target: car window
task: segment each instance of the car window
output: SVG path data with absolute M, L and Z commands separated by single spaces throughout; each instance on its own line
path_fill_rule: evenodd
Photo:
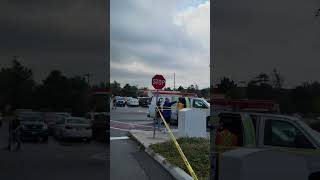
M 59 117 L 57 121 L 56 122 L 57 125 L 64 124 L 65 123 L 65 119 L 63 117 Z
M 203 109 L 207 108 L 206 104 L 200 99 L 194 99 L 193 102 L 193 107 L 196 108 L 205 108 Z
M 293 124 L 286 121 L 268 119 L 265 124 L 264 137 L 264 145 L 275 146 L 294 148 L 314 148 L 313 146 L 306 136 Z

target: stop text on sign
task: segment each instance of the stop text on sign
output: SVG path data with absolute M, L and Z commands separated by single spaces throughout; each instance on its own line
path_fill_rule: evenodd
M 165 85 L 166 80 L 165 82 L 165 80 L 157 79 L 153 79 L 153 84 L 156 85 L 162 86 Z

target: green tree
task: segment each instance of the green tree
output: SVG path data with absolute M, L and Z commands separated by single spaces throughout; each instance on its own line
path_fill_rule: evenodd
M 34 104 L 33 98 L 33 94 L 35 87 L 35 83 L 33 79 L 33 74 L 32 70 L 22 65 L 15 56 L 9 68 L 2 68 L 0 72 L 0 101 L 2 108 L 6 104 L 11 104 L 15 108 L 32 108 Z
M 177 90 L 180 91 L 184 91 L 184 88 L 181 86 L 179 86 Z
M 122 90 L 120 85 L 121 84 L 116 81 L 115 81 L 111 83 L 110 86 L 112 94 L 118 96 L 121 94 L 121 90 Z
M 122 96 L 137 97 L 138 93 L 138 88 L 135 86 L 131 86 L 128 84 L 126 84 L 122 89 L 121 94 Z
M 270 84 L 269 76 L 268 75 L 264 73 L 260 73 L 259 75 L 254 78 L 248 83 L 247 92 L 247 96 L 250 100 L 251 99 L 269 100 L 273 99 L 273 89 L 271 85 Z
M 227 93 L 230 90 L 237 87 L 237 84 L 232 80 L 226 77 L 223 77 L 220 81 L 219 85 L 218 83 L 217 85 L 218 89 L 223 93 Z

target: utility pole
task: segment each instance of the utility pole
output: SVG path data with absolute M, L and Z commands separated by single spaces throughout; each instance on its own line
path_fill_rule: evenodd
M 174 89 L 173 89 L 175 92 L 175 72 L 174 75 Z

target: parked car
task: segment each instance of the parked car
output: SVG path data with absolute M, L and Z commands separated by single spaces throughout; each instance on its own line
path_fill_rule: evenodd
M 135 107 L 139 106 L 139 102 L 137 98 L 129 98 L 127 102 L 127 106 L 137 106 Z
M 139 100 L 139 106 L 144 107 L 148 107 L 149 103 L 149 99 L 151 98 L 148 97 L 140 97 Z
M 257 148 L 278 150 L 296 155 L 302 157 L 306 160 L 306 167 L 308 167 L 308 175 L 312 176 L 320 173 L 320 134 L 311 128 L 302 120 L 296 117 L 275 114 L 243 112 L 216 112 L 216 116 L 220 117 L 215 119 L 215 121 L 223 122 L 223 126 L 229 129 L 234 134 L 237 136 L 237 147 L 230 147 L 230 149 L 239 148 Z M 214 122 L 214 124 L 218 124 L 220 122 Z M 224 149 L 228 151 L 228 148 Z
M 92 131 L 90 123 L 87 119 L 79 117 L 64 117 L 60 119 L 62 120 L 57 121 L 54 130 L 54 136 L 58 139 L 62 140 L 63 139 L 69 138 L 70 139 L 82 139 L 88 142 L 90 142 L 92 138 Z
M 108 139 L 105 139 L 105 131 L 109 130 L 110 122 L 110 115 L 107 113 L 103 113 L 103 112 L 101 113 L 97 113 L 95 114 L 91 123 L 92 129 L 92 137 L 99 140 L 103 140 L 105 141 Z
M 48 113 L 44 113 L 44 120 L 47 124 L 48 125 L 48 129 L 49 135 L 52 135 L 53 134 L 53 130 L 55 125 L 58 120 L 60 120 L 61 117 L 71 117 L 71 114 L 70 113 L 62 112 L 46 112 Z
M 116 99 L 116 106 L 123 107 L 126 105 L 126 102 L 124 98 L 119 96 L 117 96 Z
M 48 140 L 48 127 L 44 120 L 42 113 L 36 112 L 22 112 L 18 114 L 17 113 L 17 117 L 20 122 L 21 126 L 20 132 L 21 130 L 21 138 L 22 140 L 31 139 L 36 139 L 44 142 Z

